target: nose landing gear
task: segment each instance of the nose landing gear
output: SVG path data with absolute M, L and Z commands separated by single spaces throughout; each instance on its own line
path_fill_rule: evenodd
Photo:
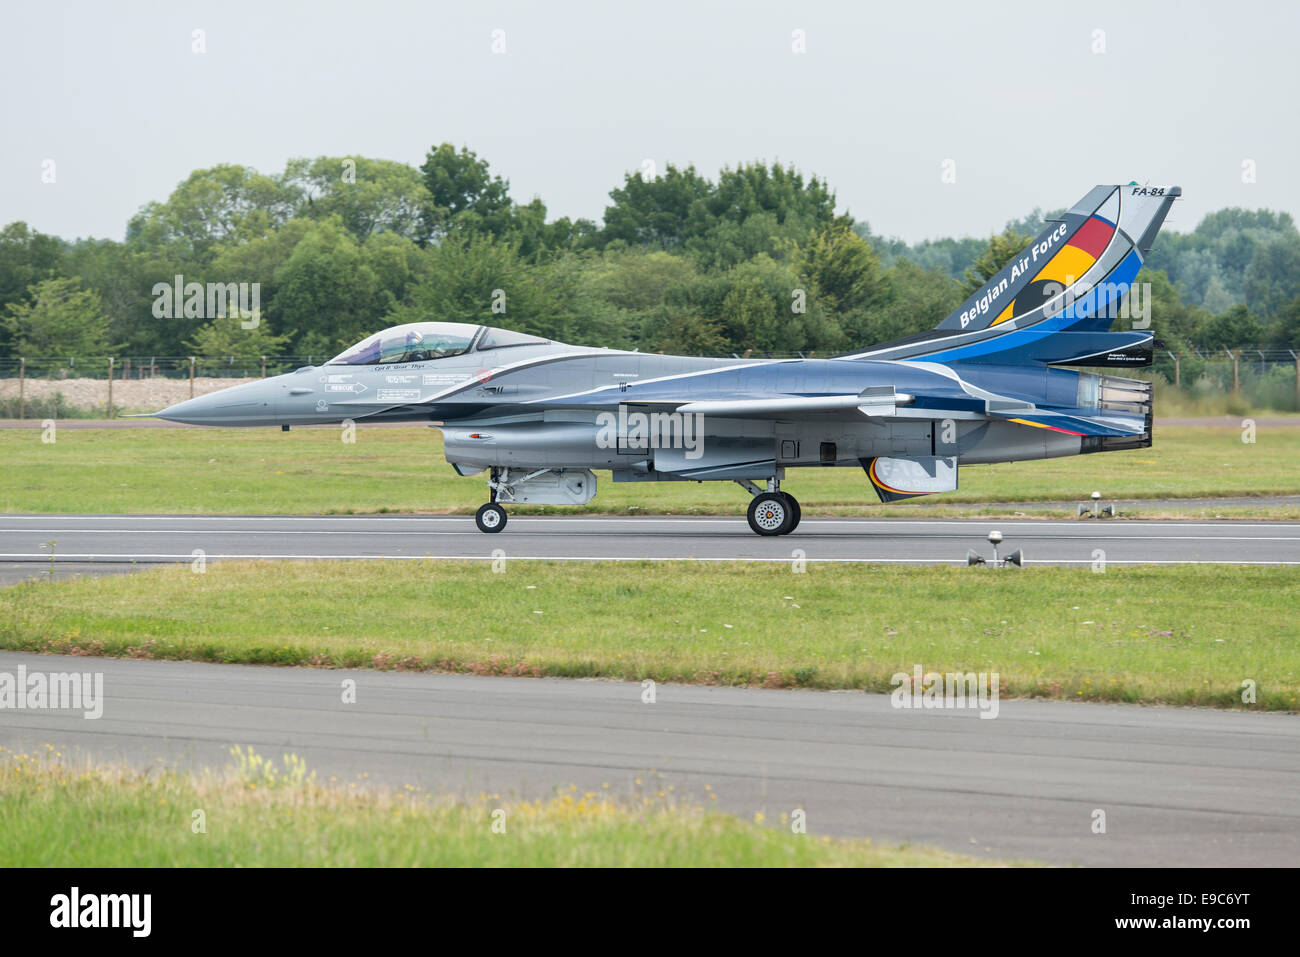
M 494 468 L 489 471 L 489 502 L 479 507 L 475 515 L 476 526 L 483 533 L 496 533 L 502 531 L 507 523 L 507 515 L 503 507 L 497 503 L 498 493 L 501 489 L 502 469 Z
M 481 532 L 490 533 L 500 532 L 505 526 L 507 522 L 507 515 L 503 507 L 493 501 L 481 506 L 477 511 L 475 517 L 476 525 Z

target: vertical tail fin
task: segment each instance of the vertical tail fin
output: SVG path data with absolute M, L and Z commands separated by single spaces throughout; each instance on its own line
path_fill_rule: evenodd
M 1096 186 L 1058 220 L 1049 221 L 1036 239 L 943 321 L 937 329 L 975 331 L 1015 321 L 1020 327 L 1051 311 L 1050 307 L 1075 293 L 1071 300 L 1077 302 L 1083 292 L 1107 283 L 1131 282 L 1175 199 L 1182 193 L 1179 187 L 1149 187 L 1131 186 Z M 1076 327 L 1091 317 L 1080 315 Z
M 1144 364 L 1149 361 L 1151 334 L 1145 326 L 1135 324 L 1132 331 L 1108 333 L 1165 218 L 1181 191 L 1179 187 L 1146 187 L 1132 184 L 1095 187 L 1058 219 L 1050 221 L 1035 240 L 994 275 L 930 333 L 872 348 L 853 357 L 941 361 L 969 361 L 1017 364 L 1029 362 L 1079 364 L 1078 360 L 1097 360 L 1089 364 Z

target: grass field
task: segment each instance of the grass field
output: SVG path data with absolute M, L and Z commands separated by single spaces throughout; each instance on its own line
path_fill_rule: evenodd
M 487 498 L 482 477 L 459 478 L 443 459 L 440 433 L 430 428 L 372 429 L 358 428 L 355 444 L 344 444 L 334 429 L 262 430 L 60 430 L 54 443 L 43 444 L 39 430 L 0 430 L 0 511 L 16 512 L 297 514 L 403 512 L 471 513 Z M 1239 429 L 1183 426 L 1159 430 L 1153 448 L 1033 462 L 964 467 L 959 491 L 927 500 L 947 509 L 965 503 L 1084 500 L 1095 488 L 1108 498 L 1168 498 L 1300 494 L 1300 427 L 1260 429 L 1255 444 L 1243 444 Z M 585 509 L 551 509 L 608 513 L 742 514 L 746 495 L 730 483 L 614 483 L 601 472 L 599 496 Z M 806 514 L 915 514 L 916 508 L 881 507 L 860 469 L 791 469 L 784 487 L 798 497 Z M 514 507 L 520 513 L 547 509 Z
M 417 792 L 321 783 L 290 755 L 275 764 L 245 752 L 227 773 L 190 776 L 159 770 L 143 773 L 118 767 L 67 766 L 51 748 L 39 754 L 0 754 L 0 867 L 355 866 L 989 866 L 990 862 L 923 847 L 881 845 L 865 840 L 838 840 L 793 832 L 786 820 L 748 821 L 652 793 L 637 801 L 618 802 L 597 793 L 563 792 L 544 802 L 505 801 L 489 794 L 469 803 L 438 799 Z M 195 810 L 201 810 L 203 833 L 196 833 Z
M 1300 693 L 1300 629 L 1295 622 L 1300 572 L 1282 567 L 1236 567 L 1229 576 L 1215 566 L 1112 567 L 1104 573 L 1044 566 L 1014 570 L 819 564 L 798 575 L 784 565 L 657 563 L 606 565 L 516 562 L 495 574 L 488 562 L 412 561 L 408 562 L 213 563 L 200 575 L 183 566 L 103 579 L 29 583 L 0 591 L 0 647 L 12 650 L 225 662 L 419 670 L 527 676 L 599 677 L 756 686 L 889 691 L 893 675 L 920 665 L 928 671 L 999 672 L 1001 696 L 1242 707 L 1242 681 L 1256 682 L 1258 709 L 1295 710 Z

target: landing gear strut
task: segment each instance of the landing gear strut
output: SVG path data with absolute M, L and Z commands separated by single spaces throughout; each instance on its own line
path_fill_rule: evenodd
M 488 483 L 489 502 L 476 512 L 476 524 L 481 531 L 488 533 L 500 532 L 505 526 L 507 520 L 503 505 L 509 504 L 530 505 L 558 505 L 579 506 L 587 504 L 596 495 L 597 478 L 589 469 L 541 467 L 532 469 L 499 466 L 490 468 Z
M 762 536 L 774 536 L 791 533 L 798 525 L 801 518 L 801 509 L 795 496 L 779 491 L 779 479 L 768 480 L 768 491 L 763 491 L 747 480 L 736 481 L 753 496 L 747 512 L 747 518 L 752 531 Z
M 476 525 L 481 532 L 488 533 L 495 533 L 503 530 L 507 522 L 507 515 L 503 507 L 497 503 L 499 483 L 501 478 L 501 469 L 494 468 L 489 471 L 489 502 L 483 505 L 476 511 L 475 518 Z

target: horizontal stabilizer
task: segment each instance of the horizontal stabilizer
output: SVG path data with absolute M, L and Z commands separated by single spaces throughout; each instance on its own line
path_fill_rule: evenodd
M 1033 406 L 990 409 L 990 415 L 1016 424 L 1081 436 L 1083 440 L 1081 451 L 1088 452 L 1127 448 L 1150 447 L 1152 438 L 1153 410 L 1153 386 L 1150 382 L 1103 375 L 1080 373 L 1080 401 L 1087 404 L 1073 407 L 1049 407 Z
M 1028 408 L 1023 410 L 1003 410 L 990 413 L 995 417 L 1018 424 L 1082 436 L 1114 436 L 1141 435 L 1145 430 L 1144 416 L 1128 414 L 1098 414 L 1096 410 L 1062 410 L 1034 408 Z

